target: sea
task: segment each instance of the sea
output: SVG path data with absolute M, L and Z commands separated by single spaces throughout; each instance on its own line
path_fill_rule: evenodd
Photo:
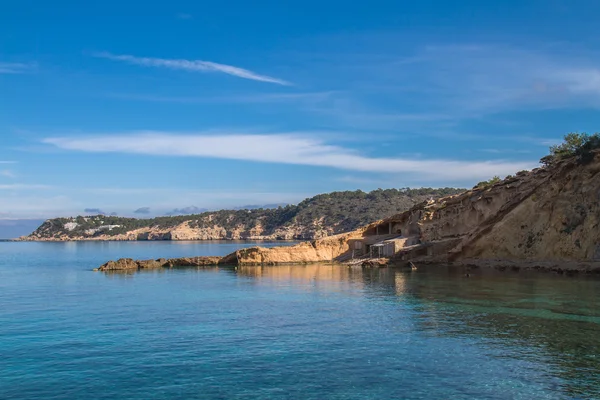
M 445 266 L 418 266 L 418 270 L 350 267 L 329 264 L 293 266 L 182 268 L 104 273 L 91 271 L 108 260 L 122 257 L 143 258 L 224 255 L 236 249 L 258 244 L 250 242 L 76 242 L 58 243 L 0 242 L 0 399 L 430 399 L 600 399 L 600 278 L 592 276 L 569 276 L 540 272 L 519 272 L 476 269 L 467 277 L 462 269 Z M 261 246 L 292 244 L 261 242 Z

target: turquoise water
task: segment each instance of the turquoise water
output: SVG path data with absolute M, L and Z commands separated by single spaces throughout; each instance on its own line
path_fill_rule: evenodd
M 0 243 L 0 399 L 391 399 L 535 399 L 600 398 L 600 280 L 539 273 L 503 273 L 479 270 L 466 279 L 461 271 L 439 267 L 414 271 L 351 269 L 329 265 L 284 267 L 181 269 L 108 274 L 90 271 L 106 260 L 123 256 L 143 258 L 225 254 L 249 243 L 209 243 L 143 242 L 135 243 Z

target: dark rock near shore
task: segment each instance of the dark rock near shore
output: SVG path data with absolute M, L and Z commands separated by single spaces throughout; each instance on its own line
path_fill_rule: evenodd
M 142 269 L 154 269 L 166 267 L 169 268 L 173 267 L 204 266 L 211 266 L 218 265 L 222 259 L 221 257 L 192 257 L 188 258 L 165 259 L 163 258 L 155 260 L 134 260 L 130 258 L 123 258 L 116 261 L 109 261 L 94 270 L 99 271 L 131 270 Z
M 166 265 L 170 267 L 174 267 L 181 266 L 181 267 L 188 266 L 206 266 L 217 265 L 221 263 L 222 257 L 210 256 L 204 257 L 196 257 L 182 258 L 170 259 L 166 261 Z
M 109 261 L 98 268 L 97 270 L 102 271 L 118 270 L 139 269 L 138 262 L 130 258 L 123 258 L 116 261 Z
M 365 260 L 361 265 L 361 266 L 366 267 L 376 268 L 387 267 L 389 262 L 389 260 L 384 258 L 379 258 L 381 259 L 373 259 Z
M 159 268 L 163 267 L 167 265 L 167 260 L 163 258 L 155 260 L 138 260 L 137 263 L 139 268 L 142 269 L 150 269 Z

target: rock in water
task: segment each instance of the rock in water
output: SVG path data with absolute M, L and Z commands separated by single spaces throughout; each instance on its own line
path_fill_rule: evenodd
M 123 258 L 116 261 L 109 261 L 98 268 L 97 270 L 100 271 L 121 270 L 136 269 L 140 268 L 139 267 L 138 262 L 130 258 Z

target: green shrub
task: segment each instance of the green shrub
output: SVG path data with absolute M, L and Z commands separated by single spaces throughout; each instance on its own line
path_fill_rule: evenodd
M 547 166 L 552 165 L 561 160 L 569 158 L 576 157 L 577 162 L 584 164 L 593 160 L 594 156 L 593 150 L 600 148 L 600 134 L 598 133 L 591 134 L 583 133 L 569 133 L 564 136 L 563 143 L 556 145 L 550 146 L 550 154 L 540 159 L 540 163 Z
M 482 181 L 478 183 L 475 187 L 478 188 L 482 188 L 490 186 L 497 183 L 501 182 L 503 180 L 498 176 L 494 176 L 494 177 L 486 181 Z

